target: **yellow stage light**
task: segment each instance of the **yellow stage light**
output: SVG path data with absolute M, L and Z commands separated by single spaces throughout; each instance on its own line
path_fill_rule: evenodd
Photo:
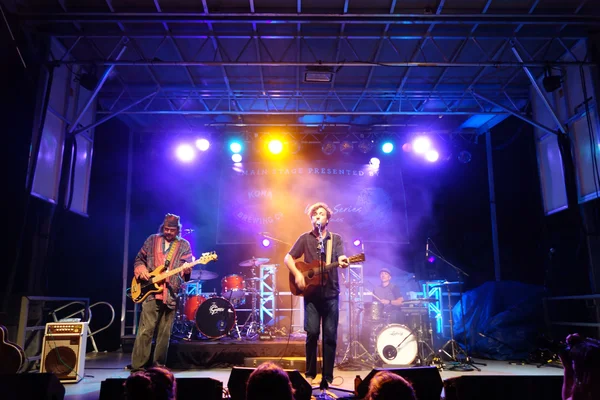
M 273 154 L 280 154 L 283 148 L 283 145 L 281 141 L 277 139 L 274 139 L 269 141 L 268 146 L 269 151 Z

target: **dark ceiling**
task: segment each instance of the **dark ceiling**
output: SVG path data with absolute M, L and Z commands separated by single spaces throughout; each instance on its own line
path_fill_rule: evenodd
M 57 38 L 65 48 L 62 54 L 52 54 L 57 63 L 67 63 L 75 72 L 93 71 L 108 78 L 99 92 L 99 119 L 130 106 L 118 116 L 139 132 L 194 132 L 202 130 L 256 132 L 284 125 L 291 133 L 365 133 L 427 131 L 441 133 L 481 133 L 513 113 L 523 114 L 529 105 L 530 83 L 523 67 L 528 66 L 535 77 L 541 76 L 548 63 L 583 63 L 570 52 L 575 44 L 600 26 L 600 0 L 436 0 L 231 0 L 227 1 L 203 0 L 57 0 L 1 0 L 21 28 Z M 333 72 L 332 82 L 306 83 L 305 72 L 316 65 Z

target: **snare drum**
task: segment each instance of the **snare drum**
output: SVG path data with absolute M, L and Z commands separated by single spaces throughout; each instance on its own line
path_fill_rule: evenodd
M 382 361 L 386 364 L 409 365 L 414 361 L 418 354 L 418 343 L 417 338 L 409 328 L 403 325 L 397 324 L 392 324 L 385 327 L 379 332 L 376 343 L 377 352 Z
M 367 319 L 371 321 L 378 321 L 384 319 L 384 307 L 382 303 L 376 302 L 365 302 L 364 305 L 364 311 L 363 318 Z
M 231 301 L 240 302 L 245 296 L 245 281 L 242 275 L 231 274 L 226 276 L 222 278 L 221 283 L 222 290 L 221 295 L 222 297 Z
M 197 310 L 202 303 L 206 300 L 206 297 L 199 295 L 193 295 L 195 296 L 190 296 L 185 299 L 184 310 L 184 314 L 188 321 L 195 321 L 196 314 Z
M 232 304 L 224 298 L 218 297 L 213 298 L 209 298 L 201 304 L 196 313 L 195 319 L 197 329 L 203 334 L 209 338 L 216 339 L 227 335 L 232 329 L 235 324 L 236 318 L 235 310 Z

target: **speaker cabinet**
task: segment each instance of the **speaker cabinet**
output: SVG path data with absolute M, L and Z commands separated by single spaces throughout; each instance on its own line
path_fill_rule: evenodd
M 61 384 L 59 380 L 55 375 L 47 373 L 22 373 L 20 374 L 12 374 L 0 375 L 0 398 L 3 400 L 19 400 L 23 399 L 32 400 L 63 400 L 65 395 L 65 387 Z
M 43 342 L 40 373 L 53 373 L 59 378 L 60 382 L 67 383 L 77 383 L 83 378 L 85 361 L 87 338 L 88 326 L 88 322 L 66 323 L 59 322 L 57 323 L 47 323 Z
M 475 376 L 477 375 L 470 376 L 466 375 L 448 379 L 444 381 L 444 389 L 447 400 L 472 400 L 484 398 L 488 400 L 522 399 L 535 400 L 561 400 L 561 394 L 563 378 L 562 375 L 550 376 Z
M 176 378 L 177 390 L 177 400 L 195 400 L 199 399 L 210 400 L 222 400 L 223 396 L 223 382 L 210 378 Z M 100 391 L 99 400 L 126 400 L 124 384 L 126 380 L 125 378 L 111 378 L 102 381 Z
M 375 368 L 365 377 L 357 389 L 358 398 L 364 398 L 368 392 L 369 384 L 372 378 L 380 371 L 389 371 L 406 379 L 411 382 L 419 400 L 439 400 L 441 395 L 443 385 L 439 370 L 435 367 L 417 367 L 413 368 Z
M 241 367 L 233 367 L 228 382 L 228 389 L 232 400 L 246 400 L 246 386 L 251 373 L 255 370 L 255 368 Z M 295 391 L 294 400 L 310 400 L 312 394 L 312 390 L 311 386 L 301 374 L 298 370 L 285 370 L 289 377 Z

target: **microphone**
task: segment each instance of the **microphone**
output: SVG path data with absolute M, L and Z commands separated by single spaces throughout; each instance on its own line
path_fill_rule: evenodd
M 429 255 L 429 239 L 428 237 L 426 244 L 426 248 L 425 257 L 427 258 Z
M 183 229 L 183 232 L 187 234 L 194 232 L 194 229 Z
M 319 227 L 321 227 L 321 223 L 319 219 L 317 222 L 316 220 L 316 225 Z

